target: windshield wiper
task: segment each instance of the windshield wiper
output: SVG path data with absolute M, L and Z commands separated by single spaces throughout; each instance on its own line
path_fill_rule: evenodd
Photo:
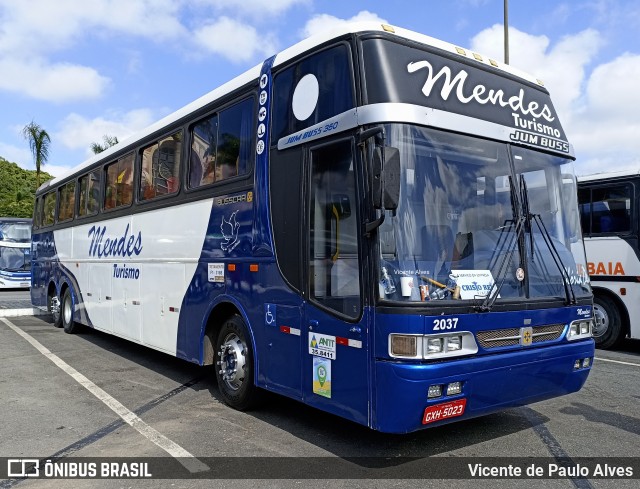
M 531 218 L 535 221 L 543 237 L 545 244 L 551 253 L 553 260 L 560 272 L 565 292 L 565 296 L 567 305 L 576 303 L 576 298 L 571 282 L 570 278 L 559 253 L 553 242 L 552 238 L 545 226 L 540 214 L 531 214 Z
M 529 232 L 529 237 L 531 252 L 531 259 L 533 263 L 534 257 L 534 242 L 532 228 L 531 224 L 532 222 L 532 214 L 530 213 L 530 209 L 527 186 L 526 181 L 524 175 L 520 175 L 520 186 L 521 200 L 523 204 L 523 213 L 525 218 L 526 226 L 525 232 Z
M 514 220 L 504 221 L 510 222 L 509 226 L 502 226 L 501 231 L 496 248 L 496 257 L 504 252 L 502 259 L 498 267 L 494 285 L 481 304 L 473 307 L 480 312 L 489 312 L 497 299 L 506 279 L 509 264 L 517 247 L 520 248 L 520 259 L 522 263 L 522 245 L 516 246 L 522 239 L 522 235 L 525 225 L 525 218 L 520 211 L 517 197 L 512 177 L 509 175 L 509 182 L 512 211 L 514 216 L 519 216 L 514 225 Z M 505 251 L 505 246 L 510 238 L 506 237 L 500 246 L 500 243 L 505 231 L 509 232 L 514 228 L 514 232 Z M 492 269 L 491 262 L 488 269 Z
M 500 245 L 495 252 L 499 255 L 503 253 L 502 259 L 498 268 L 496 278 L 493 286 L 490 292 L 485 298 L 482 304 L 473 307 L 480 312 L 489 312 L 497 299 L 506 279 L 509 263 L 511 263 L 514 253 L 518 247 L 517 244 L 524 228 L 525 219 L 521 215 L 513 226 L 513 220 L 509 226 L 509 232 L 512 228 L 515 230 L 505 251 L 505 245 L 508 239 L 506 237 L 501 247 Z
M 551 253 L 554 262 L 560 271 L 565 291 L 566 304 L 576 304 L 576 298 L 570 283 L 570 278 L 559 253 L 553 242 L 552 238 L 545 226 L 540 214 L 531 214 L 530 209 L 528 191 L 524 175 L 520 175 L 520 189 L 523 206 L 523 210 L 526 222 L 530 240 L 531 256 L 532 262 L 534 258 L 534 239 L 533 235 L 532 220 L 536 222 L 537 226 L 541 233 L 545 244 Z

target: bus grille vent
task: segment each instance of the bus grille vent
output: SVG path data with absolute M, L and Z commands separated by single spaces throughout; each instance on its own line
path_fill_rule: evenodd
M 520 344 L 520 328 L 508 328 L 505 329 L 481 331 L 476 334 L 479 344 L 485 349 L 509 346 L 515 346 Z M 565 326 L 562 324 L 555 324 L 557 325 L 537 326 L 532 328 L 533 333 L 532 343 L 539 343 L 556 340 L 561 336 Z

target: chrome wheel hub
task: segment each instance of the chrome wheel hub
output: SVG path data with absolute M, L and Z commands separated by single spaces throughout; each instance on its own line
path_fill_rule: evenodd
M 50 298 L 50 311 L 54 316 L 58 316 L 60 312 L 60 304 L 59 300 L 57 296 L 54 296 Z
M 609 319 L 607 314 L 605 310 L 600 306 L 594 303 L 594 318 L 593 337 L 600 337 L 605 334 L 609 327 Z
M 246 359 L 246 346 L 235 333 L 230 333 L 225 339 L 221 347 L 217 364 L 219 368 L 218 372 L 225 383 L 230 389 L 235 390 L 240 389 L 245 379 Z

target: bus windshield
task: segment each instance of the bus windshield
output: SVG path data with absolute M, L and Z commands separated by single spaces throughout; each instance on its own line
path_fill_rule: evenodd
M 0 223 L 0 241 L 6 241 L 23 243 L 27 243 L 31 241 L 31 222 L 10 222 Z
M 401 164 L 401 189 L 398 210 L 388 212 L 379 234 L 381 286 L 380 297 L 387 300 L 417 302 L 451 300 L 484 300 L 497 283 L 497 300 L 517 300 L 547 298 L 588 297 L 590 293 L 584 250 L 581 240 L 572 164 L 568 159 L 497 142 L 404 124 L 386 125 L 387 145 L 399 149 Z
M 0 242 L 0 270 L 11 272 L 26 271 L 30 271 L 31 261 L 30 248 L 11 246 Z

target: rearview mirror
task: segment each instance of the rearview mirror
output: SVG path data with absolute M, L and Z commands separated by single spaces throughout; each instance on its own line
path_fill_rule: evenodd
M 396 210 L 398 206 L 400 194 L 400 158 L 398 148 L 392 147 L 385 147 L 384 150 L 385 161 L 383 169 L 384 173 L 384 205 L 385 209 Z
M 393 210 L 397 209 L 400 191 L 400 163 L 399 150 L 394 147 L 385 146 L 384 148 L 378 146 L 374 149 L 372 165 L 373 173 L 373 177 L 372 188 L 374 207 L 380 210 L 384 205 L 384 209 Z M 384 154 L 384 165 L 383 162 L 383 152 Z

